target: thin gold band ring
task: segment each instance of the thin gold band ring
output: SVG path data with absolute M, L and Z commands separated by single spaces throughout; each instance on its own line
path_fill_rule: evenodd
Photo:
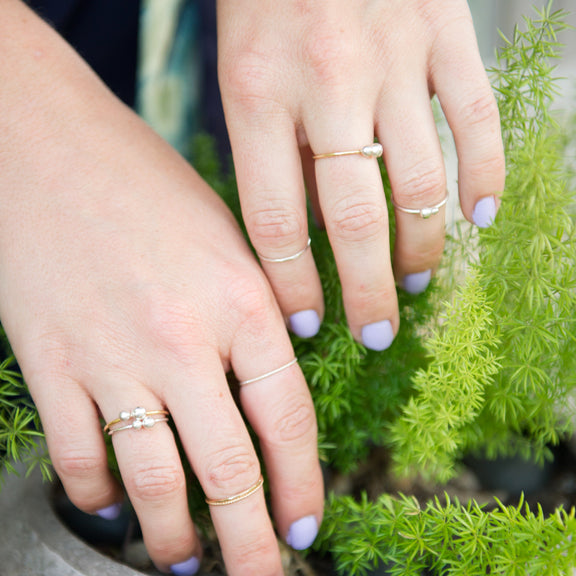
M 264 480 L 261 474 L 259 478 L 251 487 L 244 491 L 235 495 L 231 496 L 227 498 L 218 499 L 214 499 L 206 498 L 205 500 L 208 505 L 213 506 L 224 506 L 228 505 L 233 504 L 247 498 L 259 490 L 263 486 Z
M 338 152 L 332 152 L 313 155 L 313 160 L 318 160 L 328 158 L 344 156 L 355 155 L 359 155 L 365 158 L 378 158 L 382 156 L 383 152 L 383 146 L 379 143 L 375 143 L 364 146 L 357 150 L 346 151 Z

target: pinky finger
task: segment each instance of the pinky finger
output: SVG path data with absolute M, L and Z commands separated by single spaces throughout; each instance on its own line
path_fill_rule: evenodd
M 43 382 L 43 386 L 30 386 L 41 417 L 49 452 L 56 472 L 70 500 L 80 509 L 91 514 L 97 514 L 106 519 L 112 519 L 118 516 L 123 498 L 123 491 L 109 469 L 104 438 L 100 425 L 98 412 L 92 400 L 84 390 L 74 381 L 64 379 L 56 383 Z
M 498 107 L 480 57 L 475 41 L 462 41 L 462 37 L 475 38 L 471 18 L 466 27 L 459 21 L 459 30 L 444 34 L 440 40 L 435 54 L 442 54 L 442 58 L 432 63 L 433 74 L 432 82 L 454 136 L 459 162 L 458 175 L 462 210 L 467 219 L 480 227 L 489 227 L 494 220 L 499 204 L 499 194 L 503 191 L 505 180 L 505 162 Z

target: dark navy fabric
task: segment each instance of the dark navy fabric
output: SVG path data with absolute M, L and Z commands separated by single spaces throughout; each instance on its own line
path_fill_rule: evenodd
M 138 35 L 140 0 L 27 0 L 27 4 L 54 27 L 79 53 L 118 97 L 130 106 L 134 106 L 138 52 Z

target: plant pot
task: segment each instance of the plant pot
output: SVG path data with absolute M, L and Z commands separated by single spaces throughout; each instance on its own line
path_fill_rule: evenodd
M 0 528 L 0 573 L 4 576 L 101 576 L 143 576 L 144 573 L 135 570 L 99 553 L 69 531 L 60 520 L 50 505 L 50 485 L 44 484 L 39 474 L 34 473 L 27 479 L 10 475 L 5 476 L 0 493 L 0 517 L 2 521 Z

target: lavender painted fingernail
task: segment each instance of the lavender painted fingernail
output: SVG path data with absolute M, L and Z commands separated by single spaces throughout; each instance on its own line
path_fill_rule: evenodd
M 382 321 L 367 325 L 362 328 L 362 341 L 365 347 L 372 350 L 381 351 L 390 347 L 394 339 L 394 335 L 391 323 L 387 320 Z
M 320 326 L 320 320 L 316 310 L 305 310 L 292 314 L 289 319 L 289 326 L 293 333 L 298 336 L 304 338 L 309 338 L 314 336 L 318 333 Z
M 100 517 L 107 520 L 113 520 L 119 517 L 121 511 L 122 505 L 121 503 L 115 503 L 115 504 L 99 510 L 95 513 Z
M 286 543 L 296 550 L 304 550 L 311 546 L 315 539 L 318 533 L 318 524 L 315 516 L 311 515 L 302 518 L 296 521 L 291 525 L 286 538 Z
M 425 291 L 428 286 L 430 282 L 432 273 L 431 268 L 427 270 L 419 273 L 415 273 L 406 275 L 403 282 L 403 286 L 405 291 L 411 294 L 419 294 Z
M 183 562 L 172 565 L 170 569 L 173 574 L 177 576 L 191 576 L 197 573 L 199 569 L 200 565 L 199 559 L 195 557 L 191 557 L 191 558 Z
M 481 228 L 486 228 L 492 225 L 496 216 L 496 211 L 497 213 L 495 198 L 492 196 L 488 196 L 478 201 L 475 206 L 472 217 L 474 224 Z

